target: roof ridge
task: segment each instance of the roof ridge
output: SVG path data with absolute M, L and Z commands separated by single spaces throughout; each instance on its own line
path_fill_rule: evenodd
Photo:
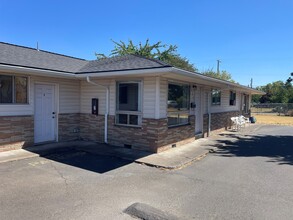
M 35 48 L 25 46 L 13 44 L 5 42 L 0 41 L 0 43 L 4 44 L 18 47 L 32 50 L 36 51 L 40 51 L 46 53 L 57 55 L 66 57 L 74 59 L 76 59 L 84 61 L 89 61 L 85 59 L 84 59 L 71 56 L 57 53 L 44 50 L 39 50 Z
M 146 57 L 141 55 L 133 54 L 128 54 L 131 55 L 136 56 L 142 58 L 155 62 L 161 65 L 169 66 L 171 67 L 173 66 L 163 61 L 157 59 Z

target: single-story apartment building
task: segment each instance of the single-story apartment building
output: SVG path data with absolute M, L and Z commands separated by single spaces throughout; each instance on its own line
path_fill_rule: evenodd
M 232 116 L 242 115 L 249 116 L 250 112 L 250 102 L 252 94 L 262 94 L 262 92 L 245 86 L 177 68 L 160 61 L 134 55 L 128 55 L 97 60 L 86 60 L 63 55 L 27 47 L 0 42 L 0 151 L 21 148 L 36 144 L 74 140 L 89 140 L 119 146 L 155 152 L 159 152 L 191 141 L 198 137 L 206 136 L 230 127 Z

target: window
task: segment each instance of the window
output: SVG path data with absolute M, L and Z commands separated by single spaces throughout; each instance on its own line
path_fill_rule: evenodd
M 230 105 L 236 105 L 236 92 L 234 91 L 230 91 Z
M 189 85 L 170 83 L 169 82 L 168 89 L 168 126 L 170 127 L 178 125 L 182 125 L 190 123 L 189 122 L 189 114 L 190 94 L 190 89 Z
M 211 95 L 211 104 L 214 105 L 221 105 L 221 92 L 219 90 L 215 89 L 213 89 Z
M 0 104 L 10 104 L 8 103 L 24 104 L 28 103 L 28 96 L 27 98 L 28 92 L 28 78 L 26 77 L 16 76 L 0 75 Z
M 123 125 L 136 126 L 140 126 L 141 124 L 142 119 L 141 106 L 141 82 L 117 82 L 116 111 L 116 124 Z

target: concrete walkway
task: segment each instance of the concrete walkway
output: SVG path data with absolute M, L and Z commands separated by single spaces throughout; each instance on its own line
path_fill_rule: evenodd
M 209 152 L 213 151 L 218 147 L 217 144 L 220 139 L 224 139 L 228 137 L 221 135 L 217 135 L 210 137 L 196 140 L 191 143 L 156 154 L 150 154 L 152 153 L 137 150 L 118 147 L 86 141 L 77 141 L 47 144 L 30 147 L 25 149 L 15 150 L 4 152 L 0 152 L 0 163 L 35 157 L 39 157 L 51 154 L 60 153 L 74 150 L 81 151 L 97 155 L 102 155 L 120 158 L 123 159 L 159 168 L 172 170 L 175 169 L 179 169 L 205 157 Z

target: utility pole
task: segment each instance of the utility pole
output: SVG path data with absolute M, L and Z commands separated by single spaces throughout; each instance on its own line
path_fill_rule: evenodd
M 252 88 L 253 82 L 253 78 L 251 78 L 250 85 L 251 89 Z
M 220 63 L 222 61 L 218 60 L 217 60 L 217 72 L 219 75 L 220 71 L 219 69 Z

